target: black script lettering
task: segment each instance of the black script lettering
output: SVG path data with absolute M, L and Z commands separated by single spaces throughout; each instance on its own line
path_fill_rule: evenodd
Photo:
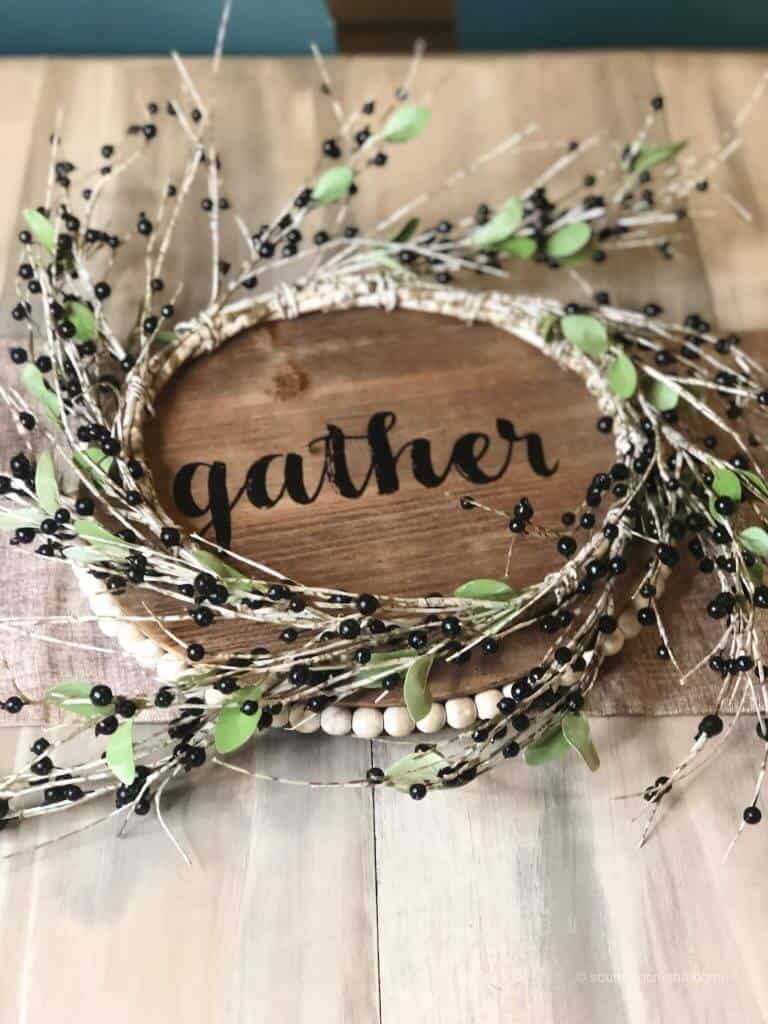
M 252 463 L 243 483 L 231 501 L 227 486 L 227 469 L 223 462 L 194 462 L 183 466 L 174 479 L 173 496 L 175 504 L 184 516 L 193 519 L 210 513 L 210 519 L 202 532 L 213 526 L 217 541 L 224 546 L 231 546 L 231 513 L 244 494 L 255 508 L 272 509 L 285 495 L 297 504 L 308 505 L 317 500 L 326 481 L 345 499 L 358 499 L 374 481 L 379 494 L 395 494 L 400 488 L 399 472 L 403 457 L 409 452 L 413 478 L 425 488 L 436 488 L 444 482 L 452 469 L 471 484 L 482 485 L 498 481 L 508 470 L 516 445 L 525 444 L 527 461 L 534 474 L 551 477 L 559 468 L 559 461 L 548 465 L 541 436 L 533 432 L 518 434 L 513 424 L 504 418 L 496 419 L 496 434 L 507 446 L 496 470 L 482 464 L 493 448 L 493 439 L 487 433 L 469 432 L 455 440 L 450 458 L 442 471 L 434 466 L 430 441 L 423 437 L 415 438 L 393 451 L 389 436 L 398 421 L 393 411 L 381 411 L 370 416 L 366 434 L 350 435 L 334 424 L 329 423 L 325 434 L 314 438 L 308 444 L 309 452 L 315 452 L 322 444 L 323 464 L 317 483 L 310 489 L 306 483 L 304 458 L 296 452 L 267 454 Z M 349 444 L 367 443 L 369 458 L 368 469 L 360 481 L 353 480 L 348 461 Z M 198 470 L 207 470 L 207 505 L 201 506 L 193 495 L 193 483 Z M 270 493 L 268 486 L 269 471 L 283 482 Z

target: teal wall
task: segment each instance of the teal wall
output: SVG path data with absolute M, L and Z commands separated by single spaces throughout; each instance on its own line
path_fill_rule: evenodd
M 220 0 L 0 0 L 0 54 L 109 54 L 166 53 L 173 48 L 183 53 L 208 53 L 213 49 L 221 8 Z M 310 41 L 316 41 L 325 52 L 336 51 L 334 26 L 323 0 L 235 0 L 227 41 L 227 53 L 282 54 L 307 53 Z
M 616 0 L 456 0 L 456 33 L 459 48 L 463 50 L 509 50 L 607 47 L 768 48 L 768 0 Z

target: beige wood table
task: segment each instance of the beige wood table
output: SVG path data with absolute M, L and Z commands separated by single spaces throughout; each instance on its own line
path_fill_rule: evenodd
M 756 752 L 751 728 L 684 792 L 646 849 L 637 850 L 639 802 L 613 800 L 671 767 L 690 742 L 695 718 L 601 718 L 593 724 L 604 767 L 593 777 L 566 761 L 541 770 L 503 770 L 476 785 L 417 804 L 393 794 L 267 786 L 219 769 L 199 791 L 178 790 L 168 804 L 168 821 L 194 861 L 187 869 L 152 818 L 141 820 L 119 841 L 104 827 L 0 866 L 0 1024 L 41 1024 L 45 1021 L 234 1024 L 244 1021 L 471 1024 L 534 1020 L 559 1022 L 758 1021 L 768 1019 L 768 985 L 762 943 L 768 906 L 763 873 L 767 848 L 765 827 L 749 830 L 725 867 L 720 861 L 750 791 Z M 633 130 L 649 97 L 662 92 L 671 136 L 696 136 L 700 151 L 710 150 L 765 68 L 759 55 L 593 54 L 583 55 L 438 59 L 423 68 L 424 88 L 441 85 L 428 165 L 448 169 L 533 119 L 552 137 L 584 137 L 597 125 L 617 140 Z M 116 141 L 140 104 L 169 95 L 174 76 L 166 61 L 30 61 L 0 63 L 0 274 L 11 294 L 19 208 L 39 196 L 47 137 L 58 105 L 64 107 L 64 134 L 94 161 L 101 143 Z M 654 296 L 673 317 L 694 307 L 731 329 L 764 329 L 768 320 L 765 225 L 768 185 L 763 108 L 747 135 L 747 144 L 712 187 L 728 189 L 755 212 L 748 227 L 721 205 L 717 217 L 697 219 L 679 262 L 668 264 L 644 254 L 594 281 L 627 304 Z M 258 223 L 310 160 L 330 124 L 307 60 L 242 60 L 224 64 L 221 132 L 231 183 L 250 222 Z M 269 759 L 271 768 L 289 776 L 351 777 L 393 756 L 391 748 L 359 741 L 275 736 L 242 755 L 239 762 L 255 767 Z M 16 551 L 1 548 L 2 607 L 38 612 L 81 600 L 65 576 L 40 575 Z M 94 678 L 106 672 L 106 657 L 22 642 L 8 635 L 2 649 L 22 686 L 74 674 Z M 357 58 L 331 62 L 343 95 L 356 104 L 394 80 L 402 61 Z M 369 217 L 420 187 L 424 156 L 399 166 L 395 183 L 364 199 Z M 0 761 L 23 757 L 36 729 L 0 728 Z M 572 283 L 532 269 L 520 286 L 572 294 Z M 111 657 L 122 677 L 137 681 L 140 673 L 125 658 Z M 536 161 L 530 154 L 511 173 L 525 181 Z M 3 450 L 10 444 L 9 420 L 2 416 Z M 448 214 L 470 191 L 446 199 Z M 45 825 L 27 838 L 46 839 Z

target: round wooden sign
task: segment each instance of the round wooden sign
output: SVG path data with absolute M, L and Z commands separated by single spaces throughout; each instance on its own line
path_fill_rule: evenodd
M 559 526 L 562 511 L 578 507 L 592 476 L 613 463 L 612 439 L 596 431 L 596 406 L 578 378 L 554 370 L 545 357 L 501 330 L 430 314 L 403 311 L 349 310 L 267 324 L 239 335 L 214 353 L 185 365 L 162 392 L 145 438 L 145 452 L 162 502 L 172 519 L 205 537 L 306 584 L 329 585 L 352 591 L 420 596 L 435 592 L 450 593 L 462 582 L 481 577 L 505 579 L 514 587 L 538 579 L 562 563 L 551 540 L 513 536 L 507 524 L 514 505 L 525 495 L 535 508 L 534 524 Z M 527 631 L 492 666 L 478 657 L 467 667 L 440 666 L 434 676 L 434 696 L 474 692 L 533 663 L 541 640 Z M 223 649 L 227 631 L 235 628 L 242 648 L 243 622 L 211 626 L 205 637 L 208 650 Z M 463 510 L 459 499 L 466 494 L 495 511 Z M 196 627 L 183 623 L 173 628 L 180 640 L 190 639 Z

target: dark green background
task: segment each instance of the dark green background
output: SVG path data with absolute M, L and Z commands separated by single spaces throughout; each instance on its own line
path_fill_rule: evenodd
M 462 50 L 508 50 L 607 47 L 768 48 L 768 0 L 591 0 L 454 0 L 454 25 L 457 47 Z M 0 54 L 109 54 L 164 53 L 173 47 L 185 53 L 210 53 L 221 8 L 220 0 L 0 0 Z M 326 53 L 337 49 L 333 21 L 324 0 L 235 0 L 227 47 L 227 53 L 306 53 L 310 41 L 316 41 Z M 381 8 L 365 7 L 387 31 L 387 0 L 381 0 Z

